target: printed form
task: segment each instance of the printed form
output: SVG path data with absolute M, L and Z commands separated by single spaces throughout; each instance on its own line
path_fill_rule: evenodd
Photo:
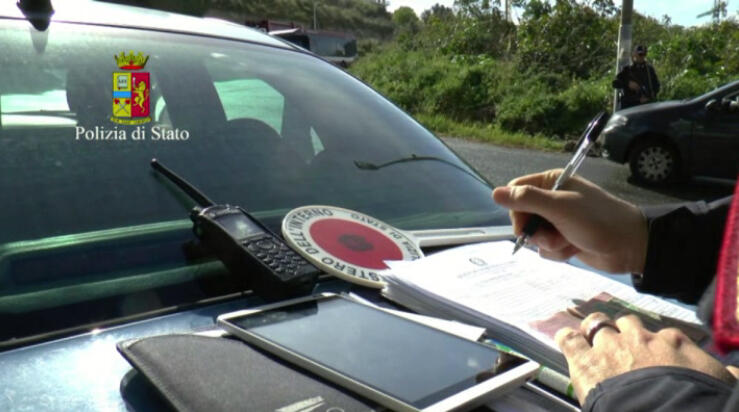
M 614 296 L 646 310 L 692 323 L 701 323 L 692 311 L 650 295 L 640 294 L 630 287 L 590 271 L 564 263 L 550 261 L 539 257 L 537 253 L 528 249 L 522 249 L 516 256 L 511 255 L 511 241 L 500 241 L 463 246 L 451 249 L 414 261 L 387 261 L 390 268 L 383 276 L 389 285 L 383 293 L 389 298 L 418 311 L 449 317 L 458 318 L 484 326 L 503 323 L 518 328 L 556 350 L 552 331 L 569 324 L 553 325 L 548 333 L 542 327 L 534 328 L 533 323 L 557 322 L 557 314 L 575 305 L 573 299 L 586 301 L 604 292 Z

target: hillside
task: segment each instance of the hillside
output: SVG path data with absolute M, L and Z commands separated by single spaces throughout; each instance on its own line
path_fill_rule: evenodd
M 332 30 L 351 32 L 361 39 L 387 39 L 392 36 L 394 28 L 390 13 L 386 11 L 385 7 L 372 0 L 214 0 L 108 0 L 113 2 L 182 13 L 200 16 L 218 17 L 241 23 L 247 20 L 256 20 L 269 19 L 294 22 L 311 28 L 313 20 L 313 8 L 315 2 L 318 28 Z

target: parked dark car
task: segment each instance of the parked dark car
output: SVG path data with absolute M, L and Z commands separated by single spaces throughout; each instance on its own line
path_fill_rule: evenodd
M 606 157 L 615 162 L 629 164 L 633 177 L 638 181 L 649 184 L 659 184 L 690 176 L 705 176 L 721 178 L 736 179 L 739 167 L 739 81 L 735 81 L 696 98 L 679 101 L 667 101 L 638 106 L 616 112 L 610 120 L 604 132 L 605 139 L 604 146 Z

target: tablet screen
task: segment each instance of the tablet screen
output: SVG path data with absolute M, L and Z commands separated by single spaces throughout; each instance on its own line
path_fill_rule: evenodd
M 495 375 L 500 354 L 495 349 L 445 333 L 365 305 L 341 298 L 335 297 L 296 304 L 240 317 L 228 319 L 231 323 L 291 351 L 415 407 L 421 409 L 440 401 Z M 506 359 L 506 370 L 526 362 L 520 358 Z

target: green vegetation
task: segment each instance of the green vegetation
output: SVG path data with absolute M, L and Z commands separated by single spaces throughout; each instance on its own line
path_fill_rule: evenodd
M 563 141 L 551 139 L 539 134 L 534 135 L 503 130 L 498 126 L 491 123 L 471 122 L 460 122 L 452 120 L 448 117 L 443 115 L 428 115 L 423 113 L 415 115 L 415 118 L 426 127 L 441 135 L 468 138 L 506 146 L 545 150 L 552 151 L 562 151 L 565 144 Z
M 488 0 L 457 0 L 455 10 L 436 5 L 418 18 L 407 8 L 400 8 L 392 15 L 395 25 L 393 41 L 377 46 L 351 67 L 351 71 L 415 116 L 429 128 L 441 134 L 488 140 L 504 144 L 555 149 L 562 147 L 563 141 L 577 136 L 589 119 L 600 110 L 611 110 L 613 94 L 611 82 L 615 75 L 615 53 L 620 13 L 611 0 L 591 0 L 583 4 L 570 0 L 519 0 L 515 3 L 524 9 L 518 26 L 506 21 L 501 10 Z M 649 60 L 655 67 L 663 84 L 659 100 L 679 99 L 696 96 L 739 77 L 739 23 L 729 20 L 718 24 L 689 28 L 671 25 L 667 17 L 661 21 L 635 14 L 634 23 L 634 44 L 646 44 L 649 48 Z
M 338 30 L 352 32 L 359 38 L 385 39 L 393 34 L 393 24 L 391 20 L 391 14 L 387 12 L 384 6 L 368 0 L 226 0 L 217 0 L 212 3 L 211 7 L 220 9 L 231 10 L 245 13 L 250 16 L 276 20 L 291 21 L 302 24 L 306 27 L 312 27 L 314 2 L 316 6 L 316 16 L 319 29 Z
M 316 18 L 319 29 L 339 30 L 351 32 L 371 45 L 377 44 L 381 40 L 387 40 L 393 34 L 394 26 L 390 14 L 383 5 L 367 0 L 172 0 L 105 0 L 109 1 L 199 16 L 214 15 L 242 23 L 246 20 L 258 20 L 269 19 L 296 23 L 308 27 L 312 27 L 314 2 L 316 6 Z

